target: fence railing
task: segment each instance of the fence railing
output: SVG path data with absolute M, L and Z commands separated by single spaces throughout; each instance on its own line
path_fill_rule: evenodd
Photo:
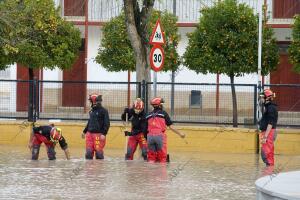
M 183 23 L 194 23 L 198 22 L 203 8 L 211 7 L 219 1 L 217 0 L 161 0 L 159 1 L 155 1 L 154 5 L 154 9 L 162 11 L 167 11 L 175 14 L 178 18 L 178 22 Z M 123 8 L 123 4 L 122 1 L 93 0 L 89 0 L 89 21 L 103 21 L 101 22 L 109 21 L 113 17 L 118 16 L 121 12 Z M 254 13 L 258 13 L 257 8 L 257 0 L 238 0 L 239 3 L 244 3 L 253 9 Z M 78 19 L 78 16 L 67 16 L 71 19 Z
M 73 81 L 43 81 L 37 80 L 31 81 L 9 80 L 0 80 L 0 118 L 5 119 L 26 119 L 30 120 L 49 119 L 72 120 L 87 120 L 90 107 L 88 99 L 88 94 L 97 93 L 103 95 L 103 106 L 107 108 L 112 121 L 119 121 L 124 108 L 128 106 L 128 102 L 132 103 L 136 97 L 142 97 L 146 102 L 146 111 L 150 111 L 149 98 L 153 98 L 153 83 L 125 82 L 107 82 Z M 233 122 L 233 112 L 231 84 L 185 83 L 179 83 L 157 82 L 157 95 L 165 99 L 164 108 L 170 115 L 174 122 L 184 123 L 231 125 Z M 279 112 L 279 126 L 300 126 L 300 85 L 264 85 L 265 88 L 270 88 L 278 95 L 275 99 L 278 104 Z M 236 95 L 237 99 L 238 125 L 254 126 L 257 122 L 256 118 L 257 106 L 257 86 L 253 84 L 235 84 Z M 174 88 L 174 93 L 170 92 L 172 87 Z
M 277 103 L 279 111 L 279 115 L 278 124 L 282 126 L 296 126 L 300 127 L 300 85 L 290 84 L 272 84 L 268 85 L 264 85 L 264 88 L 269 88 L 273 91 L 274 91 L 276 96 L 275 101 L 275 103 Z
M 219 0 L 160 0 L 154 2 L 154 8 L 163 11 L 167 11 L 175 14 L 178 18 L 178 23 L 195 23 L 199 22 L 199 17 L 201 16 L 201 12 L 203 8 L 212 7 Z M 112 18 L 118 16 L 122 12 L 123 6 L 123 1 L 101 0 L 88 0 L 88 17 L 89 21 L 96 22 L 107 22 Z M 56 6 L 60 6 L 62 10 L 62 16 L 69 20 L 74 21 L 84 21 L 84 0 L 78 1 L 75 3 L 69 3 L 72 1 L 65 2 L 65 0 L 54 0 Z M 272 24 L 289 24 L 293 23 L 293 18 L 288 16 L 292 10 L 295 9 L 292 4 L 286 4 L 291 7 L 286 11 L 287 13 L 280 18 L 274 17 L 274 0 L 266 0 L 266 12 L 268 19 L 267 23 Z M 251 8 L 256 15 L 258 12 L 258 0 L 238 0 L 238 3 L 243 3 L 247 5 Z M 278 5 L 276 6 L 285 6 L 283 5 Z
M 165 108 L 171 115 L 174 121 L 178 122 L 191 123 L 218 124 L 232 124 L 232 111 L 233 113 L 232 104 L 231 84 L 220 84 L 198 83 L 174 83 L 174 97 L 171 96 L 171 91 L 172 83 L 157 83 L 157 96 L 163 97 L 166 101 Z M 256 85 L 250 84 L 235 84 L 235 86 L 237 97 L 238 121 L 239 124 L 254 124 L 256 119 L 256 107 L 255 103 L 256 95 Z M 152 93 L 148 96 L 153 97 Z M 174 108 L 170 107 L 174 104 Z M 147 84 L 152 85 L 152 82 Z

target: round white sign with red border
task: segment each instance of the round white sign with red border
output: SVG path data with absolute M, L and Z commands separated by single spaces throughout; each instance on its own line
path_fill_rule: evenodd
M 152 47 L 150 54 L 150 64 L 152 69 L 156 72 L 160 71 L 162 69 L 164 62 L 164 52 L 162 47 L 157 45 L 156 45 Z

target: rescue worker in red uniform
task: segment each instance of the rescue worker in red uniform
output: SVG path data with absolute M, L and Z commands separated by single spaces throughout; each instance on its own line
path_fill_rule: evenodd
M 101 105 L 102 99 L 102 95 L 95 94 L 91 94 L 89 98 L 91 105 L 91 109 L 89 113 L 89 119 L 87 124 L 84 130 L 83 129 L 82 138 L 86 138 L 86 153 L 85 158 L 88 159 L 93 159 L 95 153 L 96 160 L 97 159 L 104 159 L 104 150 L 103 152 L 106 142 L 106 136 L 108 132 L 110 125 L 109 115 L 107 110 Z
M 269 89 L 265 89 L 261 95 L 262 101 L 264 105 L 264 109 L 262 117 L 259 123 L 259 128 L 261 131 L 260 135 L 262 147 L 261 145 L 261 156 L 263 161 L 266 165 L 267 166 L 274 166 L 274 142 L 276 138 L 276 127 L 278 118 L 278 114 L 277 105 L 273 103 L 273 101 L 275 97 L 275 93 L 274 93 Z
M 148 132 L 147 136 L 148 150 L 148 161 L 151 162 L 166 162 L 167 160 L 167 140 L 166 131 L 167 125 L 171 130 L 182 138 L 184 138 L 186 134 L 181 133 L 173 127 L 173 123 L 170 118 L 167 112 L 163 110 L 163 105 L 164 101 L 163 99 L 159 97 L 155 97 L 150 102 L 153 107 L 153 111 L 149 113 L 146 117 L 148 124 Z
M 138 144 L 140 146 L 144 160 L 147 160 L 147 140 L 146 142 L 147 126 L 146 115 L 144 109 L 144 102 L 139 98 L 137 98 L 134 103 L 132 107 L 133 108 L 126 108 L 121 116 L 122 121 L 126 121 L 126 114 L 127 116 L 127 120 L 131 120 L 131 132 L 129 132 L 125 131 L 125 136 L 129 136 L 128 142 L 127 145 L 127 152 L 125 155 L 125 160 L 133 160 L 133 156 L 136 150 Z
M 56 127 L 53 125 L 45 125 L 47 126 L 43 126 L 33 127 L 32 133 L 31 133 L 28 146 L 29 148 L 32 152 L 32 160 L 38 160 L 40 148 L 41 144 L 44 143 L 46 147 L 47 151 L 48 159 L 51 160 L 55 160 L 56 158 L 55 146 L 57 142 L 58 142 L 61 148 L 64 152 L 67 159 L 69 160 L 70 158 L 69 149 L 68 151 L 68 146 L 65 139 L 62 135 L 62 133 L 61 129 Z

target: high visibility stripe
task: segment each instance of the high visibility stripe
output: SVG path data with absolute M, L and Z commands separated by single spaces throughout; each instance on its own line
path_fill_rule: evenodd
M 146 119 L 148 119 L 152 117 L 158 117 L 165 118 L 165 115 L 163 114 L 159 114 L 153 113 L 151 114 L 147 116 L 146 115 Z

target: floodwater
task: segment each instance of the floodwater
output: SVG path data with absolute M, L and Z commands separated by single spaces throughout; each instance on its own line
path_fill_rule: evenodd
M 264 172 L 264 166 L 257 155 L 249 154 L 227 154 L 184 152 L 171 152 L 171 163 L 166 165 L 162 164 L 151 164 L 139 159 L 132 161 L 124 161 L 123 156 L 124 153 L 120 150 L 111 150 L 107 149 L 105 153 L 105 160 L 85 160 L 83 157 L 84 153 L 84 149 L 71 149 L 72 159 L 68 161 L 64 159 L 64 156 L 61 150 L 57 148 L 57 161 L 48 161 L 46 157 L 46 152 L 44 148 L 41 148 L 39 161 L 30 161 L 30 151 L 24 147 L 0 146 L 0 199 L 81 199 L 107 199 L 111 200 L 128 199 L 144 199 L 148 200 L 165 199 L 209 199 L 213 200 L 224 199 L 235 200 L 255 199 L 256 192 L 254 183 L 256 179 L 262 176 Z M 275 167 L 276 172 L 298 170 L 300 169 L 300 156 L 284 156 L 276 155 L 276 160 L 277 164 Z

